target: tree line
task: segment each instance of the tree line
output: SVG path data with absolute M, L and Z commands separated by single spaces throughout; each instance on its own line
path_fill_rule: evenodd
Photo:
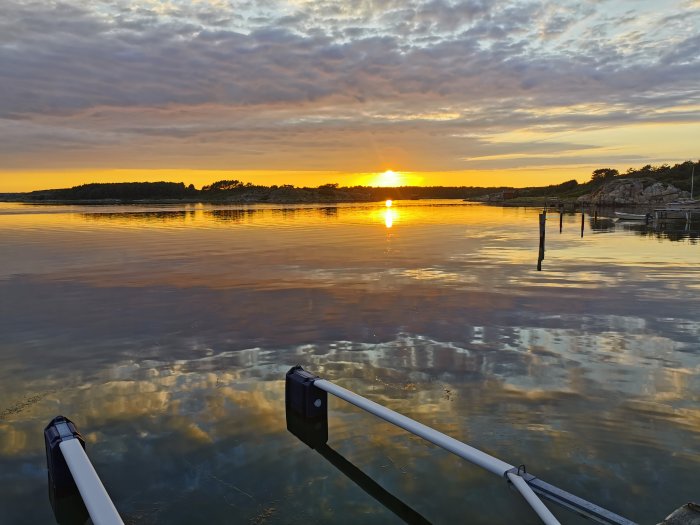
M 650 178 L 673 185 L 683 190 L 690 191 L 690 176 L 694 166 L 700 180 L 700 162 L 688 161 L 671 166 L 665 163 L 659 166 L 646 165 L 640 168 L 630 168 L 624 174 L 613 168 L 599 168 L 593 171 L 589 182 L 579 184 L 575 179 L 554 185 L 514 189 L 506 187 L 444 186 L 418 186 L 384 187 L 359 186 L 341 187 L 336 183 L 328 183 L 315 187 L 299 187 L 289 184 L 265 186 L 233 179 L 216 181 L 197 190 L 192 184 L 165 182 L 93 183 L 68 188 L 36 191 L 23 194 L 23 199 L 33 201 L 53 200 L 68 201 L 103 201 L 107 200 L 126 201 L 152 200 L 259 201 L 284 202 L 378 201 L 389 198 L 398 199 L 469 199 L 499 192 L 520 197 L 573 197 L 584 194 L 609 181 L 622 178 Z

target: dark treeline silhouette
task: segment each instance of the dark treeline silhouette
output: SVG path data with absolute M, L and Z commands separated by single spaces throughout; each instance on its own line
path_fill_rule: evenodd
M 24 194 L 31 200 L 118 200 L 123 201 L 153 199 L 183 199 L 196 196 L 199 192 L 191 185 L 187 186 L 183 183 L 165 182 L 135 182 L 131 183 L 91 183 L 64 189 L 42 190 Z
M 619 177 L 644 178 L 648 177 L 669 184 L 686 191 L 690 191 L 691 181 L 691 175 L 694 166 L 696 178 L 700 178 L 700 162 L 685 161 L 671 166 L 664 164 L 657 166 L 646 165 L 638 169 L 629 168 L 626 173 L 617 175 Z
M 687 191 L 690 189 L 690 177 L 695 165 L 697 170 L 700 163 L 694 163 L 691 161 L 688 161 L 672 166 L 665 164 L 658 166 L 647 165 L 637 169 L 631 168 L 627 170 L 624 174 L 620 174 L 617 169 L 605 168 L 597 169 L 593 171 L 590 182 L 594 183 L 607 182 L 615 178 L 652 178 L 658 181 L 670 184 Z
M 323 184 L 317 187 L 296 187 L 290 184 L 266 186 L 235 180 L 220 180 L 198 190 L 191 184 L 168 182 L 102 183 L 91 183 L 64 189 L 41 190 L 22 194 L 10 194 L 0 195 L 5 200 L 26 201 L 112 201 L 175 200 L 225 202 L 274 202 L 278 203 L 375 201 L 387 199 L 468 199 L 491 201 L 525 201 L 543 198 L 574 199 L 591 191 L 612 180 L 626 178 L 640 178 L 651 179 L 670 184 L 686 191 L 690 191 L 690 176 L 694 165 L 700 182 L 700 162 L 688 161 L 670 166 L 666 164 L 658 166 L 647 165 L 637 169 L 631 168 L 622 174 L 612 168 L 601 168 L 594 170 L 590 180 L 580 185 L 575 179 L 554 185 L 524 188 L 496 187 L 418 186 L 386 187 L 355 186 L 341 187 L 336 183 Z
M 183 183 L 158 182 L 128 183 L 94 183 L 63 189 L 43 190 L 14 195 L 22 200 L 37 201 L 115 201 L 124 202 L 148 200 L 197 200 L 219 202 L 332 202 L 373 201 L 388 199 L 470 198 L 492 192 L 495 188 L 469 187 L 374 187 L 364 186 L 342 187 L 335 183 L 324 184 L 317 187 L 296 187 L 290 184 L 266 186 L 247 183 L 236 180 L 221 180 L 205 186 L 199 191 L 191 185 L 187 186 Z
M 684 191 L 690 191 L 691 185 L 691 176 L 694 165 L 698 181 L 700 178 L 700 162 L 685 161 L 672 166 L 665 164 L 658 166 L 647 165 L 641 168 L 629 168 L 626 172 L 621 174 L 618 170 L 611 168 L 600 168 L 593 171 L 589 181 L 579 184 L 575 179 L 556 185 L 515 189 L 514 188 L 512 198 L 541 198 L 574 199 L 582 195 L 590 193 L 604 184 L 614 180 L 635 179 L 646 179 L 670 184 Z
M 209 191 L 213 192 L 222 191 L 228 191 L 240 189 L 246 187 L 246 184 L 238 180 L 220 180 L 209 185 L 203 186 L 202 191 L 205 192 Z M 248 188 L 252 186 L 251 183 L 247 183 Z
M 492 192 L 495 188 L 473 187 L 421 186 L 381 187 L 360 186 L 342 187 L 335 183 L 323 184 L 317 187 L 296 187 L 290 184 L 266 186 L 256 185 L 235 180 L 224 180 L 203 187 L 200 196 L 206 200 L 251 200 L 277 202 L 324 202 L 377 201 L 387 199 L 425 199 L 429 198 L 440 199 L 465 199 L 479 196 Z

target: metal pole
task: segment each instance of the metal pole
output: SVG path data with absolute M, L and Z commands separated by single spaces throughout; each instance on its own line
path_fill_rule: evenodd
M 80 443 L 77 439 L 69 439 L 61 442 L 59 446 L 92 520 L 95 525 L 124 525 L 116 509 L 95 470 Z
M 339 386 L 322 379 L 316 379 L 313 384 L 317 387 L 342 399 L 384 420 L 408 431 L 485 469 L 499 476 L 504 476 L 506 472 L 516 467 L 470 446 L 418 422 L 395 412 Z
M 317 415 L 310 407 L 321 407 L 327 417 L 327 404 L 320 399 L 322 394 L 330 393 L 386 421 L 412 433 L 489 471 L 511 481 L 513 476 L 522 481 L 537 495 L 600 523 L 619 525 L 636 525 L 634 522 L 549 484 L 526 472 L 523 466 L 517 468 L 505 462 L 398 413 L 308 372 L 296 365 L 286 375 L 286 395 L 288 410 L 292 409 L 312 422 Z M 327 438 L 327 428 L 325 428 L 323 443 Z
M 559 523 L 519 475 L 509 471 L 514 470 L 515 467 L 468 445 L 418 422 L 371 401 L 348 390 L 322 379 L 318 379 L 313 382 L 315 386 L 344 400 L 384 420 L 408 431 L 497 475 L 502 476 L 507 474 L 507 478 L 512 481 L 515 477 L 519 483 L 515 486 L 546 525 L 559 525 Z
M 66 499 L 71 500 L 75 498 L 82 499 L 84 506 L 81 513 L 87 519 L 86 510 L 95 525 L 123 525 L 123 522 L 84 450 L 84 441 L 73 422 L 63 416 L 53 418 L 44 431 L 49 487 L 49 496 L 57 521 L 64 522 L 59 516 L 64 515 Z
M 560 525 L 560 523 L 538 497 L 523 478 L 511 472 L 506 475 L 516 488 L 541 519 L 546 525 Z

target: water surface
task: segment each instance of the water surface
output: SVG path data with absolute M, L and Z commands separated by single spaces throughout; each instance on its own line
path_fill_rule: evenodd
M 87 450 L 123 517 L 130 523 L 385 523 L 401 521 L 320 455 L 285 430 L 284 373 L 296 364 L 516 465 L 521 464 L 545 480 L 641 523 L 655 523 L 684 502 L 698 499 L 700 424 L 700 254 L 697 225 L 666 225 L 662 229 L 587 217 L 581 237 L 581 214 L 564 216 L 550 215 L 542 271 L 538 271 L 538 210 L 488 207 L 453 201 L 406 201 L 387 209 L 383 203 L 329 206 L 42 206 L 0 204 L 0 510 L 3 523 L 50 523 L 54 519 L 47 495 L 42 429 L 58 413 L 72 418 L 86 437 Z M 425 519 L 435 523 L 539 523 L 532 512 L 505 482 L 337 400 L 331 400 L 330 447 Z M 583 523 L 581 519 L 554 508 L 563 523 Z

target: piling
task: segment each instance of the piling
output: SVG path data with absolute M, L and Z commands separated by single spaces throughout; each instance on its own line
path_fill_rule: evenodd
M 544 212 L 539 214 L 539 230 L 540 234 L 539 243 L 539 251 L 537 267 L 537 271 L 541 271 L 542 263 L 543 258 L 544 260 L 545 246 L 546 220 L 546 213 Z

